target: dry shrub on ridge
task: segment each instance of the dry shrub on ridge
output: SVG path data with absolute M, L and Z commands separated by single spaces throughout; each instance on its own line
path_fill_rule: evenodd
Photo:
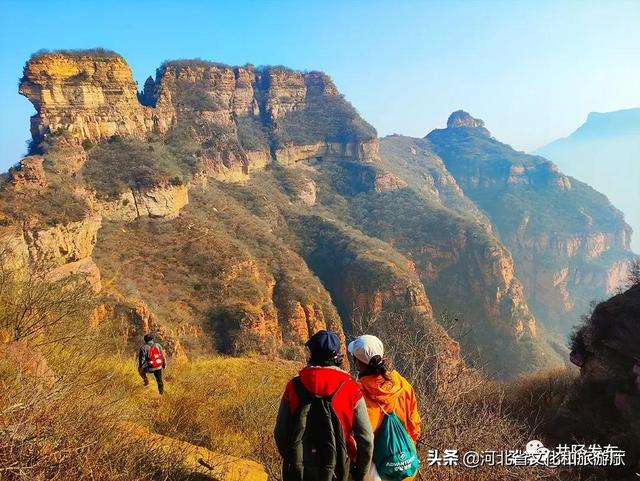
M 442 359 L 439 353 L 439 342 L 428 322 L 422 321 L 414 313 L 406 312 L 376 316 L 354 315 L 353 334 L 357 335 L 366 333 L 377 335 L 384 342 L 388 360 L 412 385 L 416 392 L 423 424 L 423 433 L 417 444 L 422 466 L 417 478 L 422 481 L 469 481 L 526 480 L 558 480 L 561 474 L 556 470 L 539 467 L 509 466 L 486 466 L 475 468 L 463 467 L 461 460 L 457 466 L 428 466 L 429 452 L 437 450 L 441 459 L 444 449 L 455 449 L 461 457 L 465 451 L 500 451 L 514 449 L 524 450 L 526 443 L 534 438 L 534 432 L 528 424 L 509 413 L 505 401 L 505 385 L 491 382 L 473 370 L 463 369 L 454 375 L 442 376 Z M 443 319 L 441 324 L 446 324 L 448 319 Z

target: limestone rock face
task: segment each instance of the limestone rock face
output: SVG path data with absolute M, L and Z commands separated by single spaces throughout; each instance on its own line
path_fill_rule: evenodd
M 129 67 L 122 57 L 114 53 L 85 51 L 37 54 L 26 63 L 19 91 L 32 102 L 38 113 L 32 118 L 32 135 L 36 144 L 44 140 L 62 145 L 91 148 L 92 144 L 117 136 L 143 138 L 152 133 L 164 135 L 177 125 L 202 145 L 199 154 L 204 175 L 227 181 L 246 181 L 251 171 L 263 168 L 274 159 L 287 166 L 302 160 L 348 158 L 365 162 L 375 161 L 377 157 L 377 142 L 373 132 L 360 139 L 348 134 L 349 140 L 336 142 L 326 130 L 326 126 L 320 125 L 302 135 L 289 133 L 289 114 L 304 112 L 313 104 L 317 109 L 327 98 L 334 103 L 344 103 L 330 77 L 320 72 L 303 73 L 280 67 L 256 68 L 252 66 L 236 67 L 201 61 L 184 61 L 166 62 L 157 70 L 155 79 L 148 77 L 142 92 L 138 92 Z M 168 199 L 154 199 L 148 215 L 167 217 L 164 213 L 157 213 L 154 205 Z M 321 117 L 308 117 L 318 122 L 327 122 Z M 151 195 L 156 198 L 163 193 L 155 192 Z M 180 191 L 172 194 L 185 197 Z
M 100 270 L 91 257 L 87 257 L 78 261 L 67 263 L 55 269 L 48 273 L 48 279 L 54 282 L 71 276 L 76 276 L 80 278 L 80 282 L 86 282 L 94 293 L 99 293 L 102 289 L 101 277 Z
M 344 143 L 328 142 L 305 145 L 288 145 L 277 148 L 275 152 L 275 159 L 279 164 L 287 166 L 293 165 L 301 161 L 306 161 L 311 163 L 346 158 L 361 161 L 367 163 L 376 161 L 378 158 L 378 140 L 373 140 L 366 142 L 354 142 Z
M 109 314 L 122 317 L 134 328 L 137 335 L 141 338 L 144 334 L 153 333 L 158 341 L 162 343 L 166 350 L 168 355 L 172 356 L 175 361 L 181 362 L 187 360 L 187 355 L 178 338 L 174 330 L 168 328 L 159 322 L 153 314 L 145 302 L 136 298 L 125 298 L 119 300 L 115 308 L 115 312 Z
M 310 179 L 304 179 L 303 183 L 298 189 L 295 195 L 302 203 L 308 206 L 312 206 L 316 204 L 316 185 L 314 181 Z
M 29 247 L 26 242 L 22 231 L 18 226 L 7 226 L 0 229 L 0 258 L 5 269 L 9 272 L 15 273 L 20 272 L 26 272 L 30 263 Z
M 133 195 L 137 212 L 139 217 L 146 216 L 153 218 L 168 218 L 175 217 L 183 207 L 188 204 L 188 191 L 186 185 L 180 185 L 176 186 L 160 186 L 149 189 L 142 189 L 134 191 Z
M 481 129 L 489 135 L 489 131 L 484 128 L 485 123 L 481 119 L 477 119 L 473 117 L 468 113 L 462 110 L 459 110 L 452 113 L 448 119 L 447 124 L 447 128 L 454 128 L 465 127 L 477 129 Z
M 555 164 L 540 156 L 528 155 L 483 134 L 465 114 L 453 113 L 447 129 L 434 130 L 426 137 L 434 151 L 443 159 L 446 166 L 467 196 L 486 212 L 501 240 L 514 256 L 517 277 L 522 281 L 526 298 L 534 316 L 562 335 L 568 333 L 575 319 L 587 312 L 589 300 L 604 297 L 612 292 L 611 284 L 624 277 L 624 266 L 631 257 L 629 249 L 630 230 L 621 213 L 610 204 L 606 198 L 578 180 L 563 175 Z
M 454 306 L 451 302 L 451 298 L 461 300 L 455 308 L 465 317 L 471 319 L 482 319 L 491 324 L 505 339 L 518 340 L 525 334 L 536 337 L 536 321 L 529 311 L 521 282 L 515 277 L 513 260 L 509 252 L 498 243 L 488 243 L 473 233 L 460 232 L 443 243 L 433 243 L 413 251 L 413 258 L 416 265 L 416 270 L 423 282 L 429 287 L 432 298 L 443 304 Z M 450 277 L 450 272 L 465 271 L 462 278 L 471 280 L 464 285 Z M 469 299 L 476 299 L 472 307 L 469 303 Z
M 292 72 L 285 69 L 280 69 L 274 68 L 265 72 L 265 80 L 268 85 L 268 94 L 266 104 L 266 110 L 271 119 L 275 120 L 282 117 L 287 113 L 300 108 L 304 105 L 306 94 L 306 88 L 305 79 L 302 73 L 298 72 Z
M 399 177 L 389 172 L 384 172 L 376 177 L 375 182 L 374 190 L 377 192 L 391 191 L 400 189 L 405 187 L 409 184 L 403 180 Z
M 247 259 L 242 261 L 232 263 L 224 269 L 219 278 L 222 285 L 227 286 L 250 279 L 252 284 L 262 286 L 262 296 L 252 302 L 246 301 L 226 306 L 216 322 L 216 329 L 222 334 L 230 331 L 239 334 L 229 347 L 231 352 L 240 353 L 252 347 L 247 342 L 256 342 L 263 345 L 262 349 L 285 345 L 292 349 L 300 351 L 309 336 L 321 329 L 331 329 L 344 341 L 345 337 L 342 327 L 335 313 L 326 315 L 319 303 L 301 300 L 288 288 L 283 285 L 256 259 Z M 303 271 L 307 270 L 306 266 L 300 264 L 298 268 Z
M 96 199 L 94 192 L 87 190 L 84 193 L 91 203 L 92 209 L 100 214 L 105 220 L 126 221 L 131 221 L 140 217 L 136 204 L 136 200 L 132 191 L 124 192 L 117 198 L 113 200 L 108 200 Z
M 80 282 L 87 282 L 94 293 L 99 293 L 102 288 L 100 271 L 91 256 L 94 247 L 97 240 L 97 233 L 101 226 L 102 220 L 100 216 L 92 216 L 77 222 L 62 224 L 46 229 L 33 228 L 26 225 L 21 229 L 16 226 L 11 226 L 0 230 L 0 251 L 4 268 L 17 273 L 25 273 L 33 267 L 44 268 L 50 281 L 56 281 L 72 276 L 78 277 Z
M 137 99 L 137 88 L 128 65 L 120 56 L 107 54 L 86 54 L 69 55 L 61 53 L 50 53 L 34 57 L 26 64 L 20 84 L 20 93 L 28 98 L 34 105 L 38 113 L 32 119 L 31 129 L 33 138 L 37 141 L 42 140 L 46 134 L 68 134 L 68 138 L 78 140 L 89 139 L 95 141 L 109 138 L 114 135 L 144 137 L 147 132 L 144 109 Z
M 625 228 L 619 233 L 582 233 L 568 237 L 557 233 L 535 236 L 526 235 L 524 229 L 519 229 L 514 236 L 506 239 L 514 256 L 519 260 L 517 265 L 521 277 L 525 282 L 525 292 L 532 305 L 540 311 L 539 317 L 554 320 L 563 317 L 572 318 L 574 311 L 585 312 L 587 308 L 585 299 L 594 299 L 613 292 L 625 281 L 628 270 L 628 257 L 623 253 L 629 248 L 628 241 L 629 237 Z M 600 258 L 613 257 L 605 266 L 599 265 Z M 540 263 L 539 258 L 554 259 L 554 262 Z M 595 269 L 589 268 L 591 261 L 596 265 Z
M 35 260 L 48 260 L 53 261 L 61 265 L 65 263 L 78 261 L 90 257 L 97 239 L 97 233 L 101 226 L 102 222 L 100 217 L 88 217 L 78 222 L 74 222 L 64 225 L 59 225 L 45 230 L 25 229 L 25 237 L 31 258 Z
M 119 221 L 131 221 L 142 217 L 171 219 L 176 217 L 189 202 L 187 185 L 173 185 L 169 184 L 133 189 L 123 193 L 113 200 L 96 198 L 95 192 L 88 189 L 83 190 L 79 193 L 88 200 L 91 208 L 105 219 Z
M 12 168 L 9 173 L 11 181 L 16 191 L 30 190 L 34 190 L 38 191 L 46 188 L 48 184 L 45 172 L 43 166 L 44 157 L 37 155 L 24 157 L 20 162 L 17 168 Z

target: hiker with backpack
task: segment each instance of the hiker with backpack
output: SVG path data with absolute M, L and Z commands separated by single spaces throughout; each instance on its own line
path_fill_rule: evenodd
M 371 468 L 367 474 L 366 481 L 376 481 L 383 480 L 392 481 L 411 480 L 416 474 L 420 464 L 415 444 L 421 433 L 421 422 L 414 390 L 407 380 L 394 370 L 388 370 L 384 357 L 384 346 L 380 339 L 371 335 L 361 335 L 348 345 L 348 351 L 353 357 L 358 373 L 358 382 L 363 393 L 369 417 L 374 433 L 374 453 Z
M 159 394 L 163 395 L 164 390 L 163 375 L 163 371 L 166 367 L 166 357 L 164 349 L 160 343 L 155 342 L 153 334 L 148 333 L 144 337 L 144 343 L 139 350 L 138 355 L 138 370 L 145 386 L 149 384 L 147 373 L 153 374 L 156 380 Z
M 340 353 L 340 339 L 335 333 L 323 330 L 313 335 L 305 345 L 311 351 L 308 365 L 288 383 L 280 404 L 274 432 L 275 441 L 283 461 L 283 481 L 349 481 L 362 481 L 370 465 L 373 449 L 373 434 L 362 393 L 350 374 L 341 368 L 343 357 Z

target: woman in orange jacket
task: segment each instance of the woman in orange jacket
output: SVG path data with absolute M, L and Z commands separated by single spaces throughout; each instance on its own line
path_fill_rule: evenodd
M 384 346 L 380 339 L 371 335 L 361 335 L 349 344 L 348 351 L 354 357 L 356 366 L 358 370 L 358 380 L 365 399 L 368 413 L 375 437 L 384 417 L 384 413 L 394 412 L 404 425 L 409 435 L 415 443 L 421 434 L 421 421 L 413 388 L 406 379 L 394 370 L 387 370 L 384 357 Z

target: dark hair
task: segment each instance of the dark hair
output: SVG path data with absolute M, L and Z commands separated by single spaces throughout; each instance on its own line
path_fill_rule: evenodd
M 335 351 L 330 352 L 312 353 L 308 361 L 309 365 L 316 366 L 331 367 L 329 366 L 341 367 L 343 362 L 343 356 L 339 353 Z
M 144 341 L 147 342 L 154 340 L 154 335 L 150 333 L 149 333 L 145 335 L 144 336 Z
M 369 362 L 366 366 L 366 369 L 360 373 L 360 377 L 371 375 L 380 375 L 387 381 L 391 380 L 387 374 L 387 369 L 385 364 L 385 360 L 380 355 L 376 355 L 371 358 Z

